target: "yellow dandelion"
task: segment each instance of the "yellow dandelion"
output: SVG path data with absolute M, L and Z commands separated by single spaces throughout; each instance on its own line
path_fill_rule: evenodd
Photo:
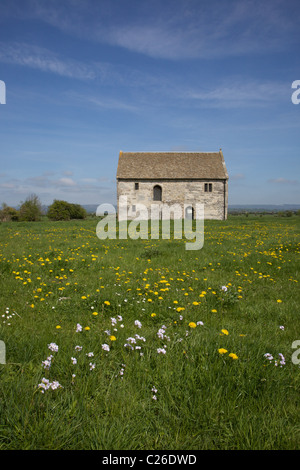
M 228 330 L 224 329 L 222 329 L 221 332 L 226 335 L 230 334 L 229 333 Z
M 217 313 L 217 310 L 216 309 L 212 309 L 211 312 L 213 313 Z
M 113 335 L 112 335 L 108 338 L 112 341 L 116 341 L 116 337 Z
M 155 317 L 156 315 L 156 313 L 151 313 L 151 317 Z
M 194 322 L 190 322 L 189 325 L 190 328 L 196 328 L 196 323 Z
M 230 357 L 234 360 L 238 359 L 238 356 L 234 353 L 230 353 L 229 356 Z
M 61 327 L 62 326 L 58 325 L 57 324 L 56 329 L 61 329 Z
M 218 348 L 218 352 L 221 354 L 226 354 L 228 351 L 225 349 L 224 348 L 220 348 L 219 350 Z
M 108 301 L 104 301 L 104 304 L 109 306 L 110 304 L 110 302 Z
M 89 331 L 90 329 L 89 325 L 88 327 L 87 325 L 84 329 L 84 330 Z
M 281 299 L 277 299 L 277 303 L 282 303 L 282 300 Z

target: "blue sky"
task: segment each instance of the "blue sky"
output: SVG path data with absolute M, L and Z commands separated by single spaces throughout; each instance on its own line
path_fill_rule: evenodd
M 0 104 L 0 204 L 17 205 L 32 193 L 37 194 L 43 204 L 51 204 L 54 198 L 82 204 L 116 203 L 116 174 L 119 151 L 217 151 L 222 148 L 229 175 L 229 204 L 300 204 L 300 106 L 292 103 L 292 82 L 300 79 L 300 4 L 299 0 L 147 0 L 0 0 L 0 79 L 6 84 L 6 104 Z

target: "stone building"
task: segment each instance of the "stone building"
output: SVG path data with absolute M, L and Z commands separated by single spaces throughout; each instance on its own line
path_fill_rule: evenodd
M 221 148 L 219 152 L 208 152 L 204 153 L 188 152 L 120 152 L 117 171 L 117 194 L 118 216 L 120 221 L 120 201 L 127 200 L 127 216 L 128 220 L 136 218 L 140 203 L 146 206 L 149 212 L 150 219 L 150 209 L 166 205 L 180 207 L 182 212 L 179 218 L 187 217 L 195 218 L 195 203 L 204 203 L 204 219 L 227 220 L 228 198 L 228 176 Z M 158 216 L 161 217 L 161 211 Z

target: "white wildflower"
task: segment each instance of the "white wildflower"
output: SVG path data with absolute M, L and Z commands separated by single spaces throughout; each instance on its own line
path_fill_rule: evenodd
M 51 361 L 53 357 L 51 354 L 50 356 L 48 356 L 46 360 L 42 361 L 42 366 L 43 364 L 44 369 L 49 370 L 51 365 Z
M 166 349 L 164 348 L 158 348 L 157 351 L 158 354 L 166 354 Z
M 133 337 L 129 337 L 128 336 L 127 341 L 129 341 L 129 343 L 134 344 L 136 344 L 136 339 Z

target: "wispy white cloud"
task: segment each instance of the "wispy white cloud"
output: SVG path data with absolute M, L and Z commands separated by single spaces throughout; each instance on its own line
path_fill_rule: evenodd
M 268 181 L 275 184 L 284 185 L 298 185 L 299 183 L 299 181 L 294 179 L 289 179 L 281 177 L 277 177 L 279 178 L 271 179 Z
M 231 175 L 231 174 L 229 175 L 230 179 L 230 181 L 240 181 L 244 179 L 245 179 L 245 175 L 242 173 L 238 173 Z
M 10 43 L 0 42 L 0 62 L 6 63 L 37 69 L 44 72 L 50 72 L 61 76 L 83 80 L 92 80 L 96 78 L 103 78 L 108 75 L 109 64 L 92 62 L 94 63 L 87 63 L 60 56 L 46 48 L 30 44 L 14 42 Z
M 107 0 L 98 1 L 92 0 L 72 0 L 39 2 L 35 0 L 23 0 L 22 5 L 26 4 L 27 8 L 13 10 L 15 15 L 41 20 L 71 35 L 87 38 L 94 41 L 113 45 L 154 57 L 173 59 L 200 58 L 212 58 L 262 52 L 280 49 L 296 41 L 297 25 L 294 19 L 299 9 L 295 0 L 275 0 L 262 2 L 258 0 L 229 0 L 202 2 L 195 0 L 167 0 L 163 2 L 156 0 L 151 1 L 133 0 L 126 2 L 118 0 L 111 1 Z M 16 4 L 15 0 L 9 3 Z
M 234 77 L 222 82 L 209 89 L 209 88 L 197 90 L 198 89 L 188 89 L 183 92 L 183 97 L 194 102 L 194 104 L 202 105 L 212 107 L 222 107 L 231 108 L 243 106 L 244 107 L 254 107 L 274 104 L 285 99 L 287 103 L 290 98 L 290 90 L 286 83 L 281 83 L 274 81 L 268 81 L 245 79 L 235 79 Z
M 116 197 L 115 182 L 103 177 L 95 178 L 69 178 L 50 171 L 42 174 L 30 177 L 18 178 L 11 178 L 7 175 L 6 179 L 0 183 L 0 201 L 5 202 L 9 201 L 10 205 L 17 205 L 30 194 L 37 194 L 40 198 L 43 204 L 48 204 L 52 203 L 53 199 L 61 199 L 80 203 L 81 204 L 95 204 L 103 202 L 114 203 Z
M 82 94 L 73 92 L 70 92 L 66 94 L 69 99 L 71 99 L 74 104 L 78 103 L 82 104 L 91 105 L 100 108 L 111 110 L 122 110 L 127 111 L 134 112 L 138 111 L 138 107 L 130 103 L 125 101 L 124 99 L 110 98 L 106 96 L 102 96 L 98 93 L 97 95 L 86 94 Z
M 76 186 L 76 182 L 72 179 L 70 178 L 65 177 L 61 178 L 55 182 L 55 185 L 62 187 L 71 187 Z

